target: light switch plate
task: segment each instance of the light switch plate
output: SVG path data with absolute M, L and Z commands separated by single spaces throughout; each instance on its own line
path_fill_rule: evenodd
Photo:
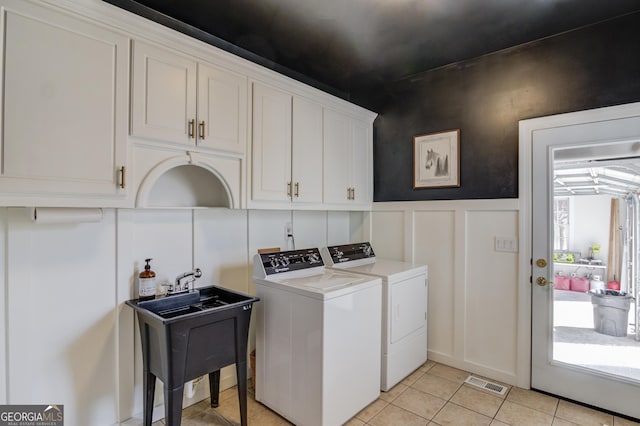
M 511 237 L 499 237 L 495 236 L 495 251 L 500 252 L 509 252 L 518 253 L 518 239 Z

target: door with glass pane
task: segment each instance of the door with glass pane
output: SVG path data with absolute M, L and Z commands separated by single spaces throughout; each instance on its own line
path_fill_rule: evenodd
M 637 317 L 633 296 L 637 296 L 637 249 L 632 241 L 637 227 L 637 193 L 640 189 L 640 105 L 631 114 L 628 108 L 622 108 L 623 117 L 613 108 L 571 114 L 522 122 L 531 138 L 532 228 L 532 388 L 640 419 L 640 406 L 637 402 L 640 389 L 640 342 L 636 339 Z M 613 289 L 618 282 L 619 292 L 606 292 L 610 280 Z

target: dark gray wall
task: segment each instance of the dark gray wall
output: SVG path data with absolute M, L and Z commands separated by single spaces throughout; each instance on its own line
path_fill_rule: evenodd
M 388 87 L 385 93 L 355 95 L 354 102 L 373 106 L 380 114 L 374 125 L 374 201 L 513 198 L 518 196 L 518 120 L 625 103 L 640 101 L 640 12 L 624 17 L 454 65 L 420 74 Z M 460 188 L 413 189 L 413 135 L 460 129 Z

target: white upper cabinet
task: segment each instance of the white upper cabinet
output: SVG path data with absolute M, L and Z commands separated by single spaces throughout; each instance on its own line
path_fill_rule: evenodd
M 324 168 L 324 198 L 327 203 L 346 203 L 351 197 L 351 187 L 350 168 L 352 152 L 351 131 L 351 123 L 349 117 L 330 110 L 326 110 L 324 116 L 324 149 L 325 153 Z
M 297 204 L 304 203 L 323 203 L 323 182 L 322 178 L 323 168 L 323 142 L 322 138 L 323 122 L 323 109 L 320 104 L 298 97 L 293 97 L 292 152 L 291 178 L 292 186 L 292 201 Z
M 247 118 L 248 111 L 247 104 L 247 77 L 201 63 L 198 66 L 198 130 L 197 134 L 199 146 L 214 149 L 218 149 L 241 153 L 246 153 L 248 123 Z
M 351 199 L 353 203 L 367 206 L 368 209 L 372 203 L 373 193 L 373 165 L 372 142 L 372 124 L 357 120 L 352 120 L 351 178 L 351 184 L 352 188 Z
M 292 95 L 265 85 L 254 83 L 253 88 L 253 122 L 251 197 L 251 201 L 272 201 L 289 202 L 291 195 L 291 151 L 292 137 L 291 133 L 292 125 Z
M 251 200 L 258 202 L 275 202 L 274 207 L 286 207 L 292 204 L 322 206 L 322 160 L 323 156 L 322 137 L 322 128 L 323 108 L 319 104 L 266 85 L 253 83 L 253 126 Z M 270 206 L 263 203 L 255 205 Z
M 372 155 L 371 124 L 330 109 L 325 109 L 324 115 L 324 203 L 351 206 L 346 208 L 368 208 L 372 201 Z
M 0 71 L 2 99 L 0 122 L 0 206 L 135 207 L 139 189 L 155 166 L 135 156 L 135 147 L 158 153 L 159 157 L 200 158 L 200 165 L 217 164 L 208 168 L 229 190 L 234 208 L 363 210 L 370 207 L 372 195 L 372 122 L 375 114 L 198 41 L 95 0 L 33 1 L 0 0 L 1 61 Z M 79 8 L 67 7 L 78 1 Z
M 136 40 L 133 45 L 132 114 L 132 134 L 136 136 L 189 145 L 195 144 L 196 90 L 197 64 L 194 60 Z
M 132 119 L 131 132 L 133 136 L 201 148 L 226 151 L 243 154 L 246 150 L 247 134 L 247 78 L 225 69 L 197 61 L 190 57 L 136 40 L 133 49 L 133 80 Z
M 3 90 L 1 147 L 0 154 L 0 205 L 15 205 L 126 206 L 127 126 L 128 79 L 128 38 L 98 25 L 27 2 L 6 0 L 3 4 L 2 25 L 4 38 L 2 86 Z

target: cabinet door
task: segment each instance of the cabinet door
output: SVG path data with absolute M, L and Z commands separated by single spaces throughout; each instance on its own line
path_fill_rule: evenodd
M 251 199 L 258 201 L 290 201 L 289 187 L 291 180 L 291 137 L 292 115 L 292 95 L 258 83 L 254 83 L 253 90 L 253 128 L 252 159 L 252 188 Z
M 136 40 L 133 46 L 132 111 L 132 135 L 147 138 L 193 146 L 195 142 L 196 98 L 196 78 L 197 66 L 195 61 L 170 51 Z
M 366 204 L 372 202 L 372 181 L 373 175 L 372 170 L 373 164 L 371 140 L 370 132 L 371 126 L 361 121 L 354 120 L 352 128 L 351 171 L 351 181 L 353 190 L 352 195 L 352 200 L 357 204 Z
M 322 203 L 323 193 L 323 110 L 321 105 L 299 97 L 293 97 L 292 152 L 292 171 L 293 193 L 292 199 L 294 203 Z
M 240 153 L 246 153 L 247 133 L 247 80 L 245 76 L 240 75 L 208 65 L 198 64 L 198 146 L 203 147 Z
M 352 154 L 351 125 L 349 117 L 325 108 L 324 115 L 324 151 L 325 153 L 323 162 L 324 186 L 324 203 L 345 203 L 349 202 L 349 188 L 351 187 L 350 168 Z
M 128 38 L 79 19 L 25 2 L 6 2 L 3 17 L 4 41 L 3 109 L 0 192 L 28 196 L 23 205 L 47 204 L 58 205 L 63 201 L 47 201 L 54 197 L 62 195 L 100 195 L 124 197 L 126 191 L 119 187 L 119 168 L 126 165 L 127 156 L 126 143 L 128 88 Z M 76 204 L 67 197 L 64 202 L 68 205 Z M 3 196 L 3 204 L 12 202 Z

